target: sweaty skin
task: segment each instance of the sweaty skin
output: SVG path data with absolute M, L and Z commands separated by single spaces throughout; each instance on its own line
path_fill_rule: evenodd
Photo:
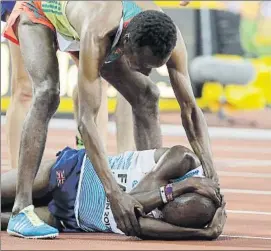
M 160 239 L 171 240 L 194 239 L 204 239 L 208 240 L 215 239 L 221 234 L 226 220 L 225 203 L 221 199 L 217 185 L 208 178 L 190 178 L 173 184 L 173 196 L 177 197 L 183 194 L 194 192 L 213 200 L 217 207 L 216 213 L 213 219 L 207 228 L 198 229 L 179 227 L 165 222 L 158 219 L 149 218 L 145 216 L 139 218 L 141 233 L 138 237 L 146 239 Z M 169 179 L 173 179 L 182 176 L 189 171 L 199 166 L 199 161 L 195 155 L 188 149 L 182 146 L 175 146 L 169 149 L 165 148 L 157 149 L 154 155 L 156 167 L 142 179 L 138 185 L 129 194 L 134 197 L 143 205 L 145 214 L 147 214 L 155 208 L 163 206 L 159 190 L 159 187 L 168 183 Z M 39 217 L 49 224 L 55 226 L 55 220 L 46 207 L 46 197 L 48 193 L 49 177 L 50 171 L 56 160 L 52 160 L 42 164 L 34 183 L 34 193 L 35 203 L 42 203 L 36 210 Z M 4 212 L 1 216 L 2 220 L 1 228 L 5 230 L 8 220 L 9 212 L 9 205 L 13 202 L 15 194 L 15 185 L 16 179 L 13 178 L 17 175 L 16 170 L 12 170 L 6 173 L 1 177 L 2 189 L 1 194 L 2 198 L 1 205 Z
M 181 116 L 186 133 L 192 147 L 202 164 L 206 176 L 218 180 L 213 167 L 212 156 L 207 127 L 202 113 L 195 102 L 187 70 L 187 61 L 185 45 L 179 31 L 177 44 L 170 57 L 162 61 L 155 58 L 148 47 L 140 48 L 141 56 L 132 57 L 127 54 L 112 63 L 104 65 L 105 60 L 110 51 L 112 44 L 112 36 L 116 33 L 122 14 L 122 5 L 120 1 L 113 2 L 109 1 L 69 1 L 66 11 L 68 19 L 80 37 L 80 46 L 78 92 L 79 104 L 78 127 L 88 154 L 103 185 L 111 204 L 112 209 L 118 228 L 128 235 L 140 235 L 140 226 L 135 214 L 135 208 L 142 212 L 142 205 L 133 197 L 121 191 L 108 168 L 106 153 L 98 132 L 96 124 L 96 118 L 101 102 L 101 76 L 116 88 L 125 98 L 131 104 L 134 116 L 134 131 L 136 147 L 141 150 L 161 147 L 161 132 L 159 124 L 158 108 L 159 92 L 157 87 L 147 76 L 153 67 L 159 67 L 167 63 L 171 83 L 182 112 Z M 17 186 L 17 195 L 12 213 L 17 213 L 32 202 L 32 185 L 42 157 L 45 145 L 49 121 L 59 105 L 59 73 L 53 32 L 48 28 L 39 24 L 33 24 L 26 14 L 22 13 L 18 26 L 18 33 L 22 52 L 26 67 L 33 81 L 34 95 L 31 107 L 25 122 L 22 136 L 19 163 L 19 176 Z M 161 10 L 153 2 L 135 1 L 144 10 Z M 129 38 L 121 36 L 119 47 L 126 51 Z M 149 65 L 136 65 L 137 59 L 144 63 L 148 59 Z

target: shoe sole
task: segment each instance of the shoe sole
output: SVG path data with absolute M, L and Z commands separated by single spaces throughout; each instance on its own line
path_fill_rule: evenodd
M 7 233 L 10 235 L 22 238 L 29 239 L 52 239 L 56 238 L 59 234 L 58 233 L 45 235 L 41 236 L 25 236 L 21 234 L 14 232 L 10 230 L 7 230 Z

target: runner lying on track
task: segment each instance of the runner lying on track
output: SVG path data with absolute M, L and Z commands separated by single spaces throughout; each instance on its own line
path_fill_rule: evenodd
M 133 109 L 136 146 L 138 150 L 154 149 L 162 146 L 162 138 L 159 123 L 159 114 L 158 110 L 159 92 L 158 88 L 148 77 L 152 69 L 166 64 L 173 89 L 181 109 L 181 116 L 188 139 L 203 168 L 206 177 L 217 180 L 216 173 L 213 164 L 210 144 L 206 121 L 201 110 L 198 106 L 194 97 L 187 69 L 187 53 L 181 33 L 168 15 L 164 14 L 161 9 L 151 1 L 17 1 L 15 6 L 8 20 L 4 35 L 8 39 L 20 45 L 25 65 L 33 84 L 33 98 L 31 107 L 25 122 L 22 134 L 18 170 L 17 191 L 9 227 L 10 232 L 14 232 L 13 228 L 20 219 L 16 217 L 20 211 L 32 204 L 32 185 L 36 174 L 39 168 L 45 145 L 49 122 L 58 107 L 60 99 L 59 92 L 59 70 L 56 52 L 60 45 L 60 41 L 64 42 L 63 51 L 76 51 L 75 55 L 79 61 L 78 90 L 79 116 L 78 127 L 88 154 L 91 158 L 96 172 L 103 184 L 118 226 L 126 234 L 140 235 L 140 228 L 135 213 L 135 208 L 143 208 L 134 197 L 122 192 L 116 183 L 108 167 L 107 155 L 103 145 L 95 122 L 101 101 L 101 93 L 100 82 L 102 77 L 115 87 L 131 105 Z M 21 235 L 27 237 L 32 228 L 36 235 L 44 236 L 43 230 L 28 224 L 28 228 L 21 228 Z M 52 235 L 57 235 L 57 231 L 50 228 Z
M 138 214 L 141 233 L 138 237 L 170 240 L 193 239 L 215 239 L 221 234 L 226 219 L 225 204 L 220 194 L 217 185 L 210 179 L 204 177 L 200 162 L 194 153 L 182 146 L 175 146 L 171 148 L 162 148 L 154 150 L 127 152 L 117 156 L 108 157 L 109 165 L 114 177 L 122 189 L 127 192 L 142 204 L 144 212 Z M 67 147 L 63 151 L 58 153 L 57 159 L 42 164 L 35 180 L 33 193 L 36 209 L 36 213 L 50 225 L 55 227 L 64 232 L 106 232 L 124 234 L 117 227 L 107 198 L 102 184 L 91 162 L 83 149 L 78 151 Z M 17 170 L 12 170 L 3 174 L 1 178 L 2 188 L 2 212 L 11 210 L 12 203 L 14 202 Z M 2 228 L 6 227 L 10 213 L 2 213 Z M 42 224 L 36 216 L 26 214 L 30 222 Z M 22 225 L 18 224 L 14 227 L 15 235 L 19 235 Z M 24 215 L 26 210 L 32 210 L 33 206 L 29 206 L 19 214 Z M 30 239 L 36 236 L 29 236 Z

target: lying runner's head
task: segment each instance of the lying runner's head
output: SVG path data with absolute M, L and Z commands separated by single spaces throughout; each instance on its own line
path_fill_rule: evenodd
M 214 215 L 216 211 L 216 208 L 212 200 L 201 195 L 194 193 L 188 193 L 176 198 L 172 201 L 165 205 L 162 210 L 165 221 L 171 224 L 176 225 L 181 227 L 198 228 L 203 228 L 212 220 Z
M 157 68 L 165 64 L 169 58 L 171 53 L 174 48 L 176 44 L 177 38 L 177 32 L 176 27 L 171 18 L 167 15 L 162 12 L 158 11 L 151 10 L 147 10 L 139 13 L 132 19 L 127 28 L 125 32 L 124 41 L 124 53 L 127 61 L 131 68 L 135 70 L 139 71 L 148 76 L 152 68 Z

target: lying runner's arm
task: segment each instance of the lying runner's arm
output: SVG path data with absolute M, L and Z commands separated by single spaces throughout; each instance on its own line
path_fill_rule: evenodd
M 221 202 L 221 199 L 217 185 L 210 179 L 206 178 L 197 178 L 189 178 L 183 181 L 177 182 L 172 184 L 173 188 L 173 198 L 177 197 L 185 193 L 195 192 L 211 199 L 215 202 L 216 205 L 220 206 Z M 145 213 L 149 213 L 156 208 L 164 205 L 163 201 L 162 201 L 159 188 L 149 192 L 133 194 L 132 196 L 142 205 Z
M 176 45 L 167 64 L 168 71 L 171 84 L 178 102 L 181 108 L 181 113 L 182 123 L 186 133 L 187 137 L 192 148 L 195 153 L 201 162 L 204 172 L 205 176 L 214 180 L 218 183 L 218 177 L 213 163 L 213 159 L 207 123 L 205 118 L 195 99 L 193 92 L 191 83 L 188 71 L 187 60 L 187 52 L 184 41 L 179 30 L 178 31 L 178 37 Z
M 140 222 L 141 232 L 142 236 L 138 236 L 143 239 L 149 239 L 166 240 L 199 239 L 211 239 L 211 236 L 208 236 L 208 232 L 203 229 L 196 229 L 179 227 L 154 218 L 145 218 L 141 217 L 139 221 Z
M 225 204 L 223 201 L 222 207 L 218 208 L 214 216 L 212 221 L 209 226 L 203 229 L 184 228 L 167 223 L 160 220 L 155 219 L 151 218 L 145 218 L 141 217 L 139 221 L 141 229 L 141 236 L 137 236 L 143 239 L 148 239 L 171 240 L 180 240 L 189 239 L 212 240 L 217 238 L 222 232 L 227 218 L 225 208 Z

